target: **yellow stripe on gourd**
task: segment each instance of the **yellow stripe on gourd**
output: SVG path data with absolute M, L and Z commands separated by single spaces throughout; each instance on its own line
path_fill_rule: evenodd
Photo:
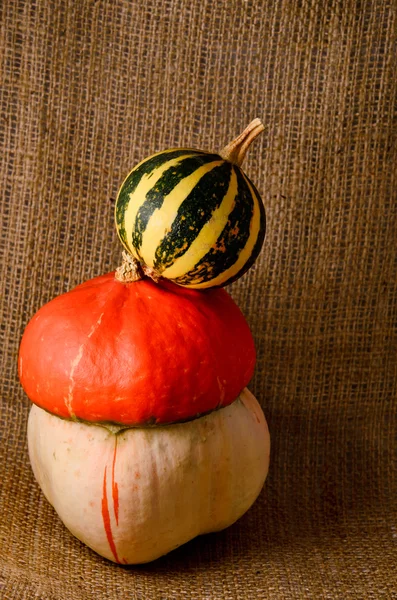
M 183 255 L 176 259 L 172 265 L 163 271 L 162 276 L 172 279 L 182 276 L 188 272 L 206 255 L 216 242 L 227 224 L 229 217 L 234 205 L 237 192 L 237 178 L 234 169 L 232 169 L 230 181 L 228 189 L 219 207 L 213 212 L 209 221 L 204 225 L 196 238 L 191 244 L 189 248 Z
M 176 218 L 178 210 L 185 199 L 197 185 L 202 177 L 217 166 L 223 164 L 223 160 L 219 160 L 205 164 L 197 169 L 192 173 L 181 180 L 163 200 L 162 206 L 154 211 L 143 234 L 140 250 L 140 255 L 147 266 L 154 267 L 155 254 L 156 250 L 165 236 L 169 233 Z
M 260 200 L 257 196 L 248 179 L 243 175 L 245 180 L 250 189 L 252 197 L 254 202 L 253 213 L 250 225 L 250 234 L 245 246 L 240 253 L 235 263 L 230 267 L 211 280 L 205 282 L 199 283 L 184 284 L 184 287 L 187 287 L 195 289 L 204 289 L 210 287 L 222 285 L 225 282 L 236 275 L 244 266 L 249 260 L 257 240 L 260 230 L 261 212 L 259 204 Z
M 188 153 L 172 160 L 168 161 L 159 167 L 153 167 L 153 171 L 147 174 L 144 174 L 137 187 L 129 196 L 129 200 L 128 205 L 125 211 L 124 220 L 124 225 L 126 233 L 128 247 L 132 254 L 137 258 L 137 254 L 132 243 L 132 238 L 135 227 L 135 222 L 138 211 L 145 201 L 147 193 L 152 189 L 163 174 L 169 168 L 177 165 L 183 160 L 194 155 L 189 153 Z

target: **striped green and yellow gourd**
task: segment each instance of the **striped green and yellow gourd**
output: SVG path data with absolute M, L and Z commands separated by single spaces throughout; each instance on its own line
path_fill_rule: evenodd
M 169 149 L 150 156 L 137 165 L 129 174 L 122 185 L 117 197 L 115 215 L 118 234 L 125 249 L 139 262 L 146 274 L 155 278 L 164 277 L 182 286 L 199 289 L 226 285 L 240 277 L 255 261 L 263 244 L 265 233 L 265 212 L 259 193 L 240 167 L 250 143 L 263 129 L 263 124 L 256 118 L 242 134 L 217 154 L 193 149 Z

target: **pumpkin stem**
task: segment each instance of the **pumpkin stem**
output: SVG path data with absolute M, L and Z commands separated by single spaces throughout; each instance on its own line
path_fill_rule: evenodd
M 131 255 L 124 251 L 122 253 L 123 263 L 116 269 L 115 278 L 119 281 L 123 283 L 129 283 L 137 281 L 143 278 L 144 275 L 141 267 L 137 259 L 136 259 Z
M 219 154 L 225 160 L 227 160 L 241 167 L 242 162 L 243 162 L 248 149 L 253 140 L 265 129 L 259 118 L 256 118 L 251 122 L 241 134 L 226 146 L 223 149 Z
M 141 265 L 136 258 L 124 251 L 122 253 L 123 263 L 116 269 L 115 278 L 122 283 L 129 283 L 138 281 L 145 277 L 150 277 L 153 281 L 158 282 L 161 276 L 153 269 L 145 265 Z

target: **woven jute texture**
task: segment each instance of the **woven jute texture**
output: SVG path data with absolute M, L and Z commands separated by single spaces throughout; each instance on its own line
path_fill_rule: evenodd
M 91 0 L 2 0 L 1 10 L 0 219 L 1 360 L 0 377 L 0 597 L 7 599 L 79 600 L 84 599 L 375 599 L 397 598 L 396 392 L 397 388 L 397 111 L 396 3 L 392 0 Z M 251 387 L 266 412 L 273 440 L 270 475 L 255 505 L 237 524 L 220 533 L 202 536 L 153 563 L 137 567 L 120 567 L 99 557 L 69 534 L 35 483 L 28 460 L 26 430 L 29 403 L 17 380 L 17 352 L 24 326 L 41 305 L 84 280 L 116 268 L 122 255 L 113 223 L 114 198 L 123 179 L 133 165 L 155 151 L 180 145 L 218 151 L 256 117 L 261 117 L 267 129 L 250 150 L 244 169 L 260 190 L 267 212 L 269 231 L 257 265 L 229 289 L 252 327 L 259 357 Z

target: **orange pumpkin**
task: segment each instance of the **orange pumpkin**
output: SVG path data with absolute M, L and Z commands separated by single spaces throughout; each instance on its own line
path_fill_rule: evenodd
M 69 292 L 54 299 L 40 309 L 27 326 L 21 343 L 19 357 L 19 376 L 25 391 L 33 403 L 57 416 L 76 420 L 131 425 L 178 422 L 191 419 L 233 402 L 251 379 L 255 362 L 255 351 L 251 332 L 241 312 L 227 292 L 222 289 L 199 291 L 184 289 L 162 279 L 157 283 L 145 278 L 131 283 L 123 283 L 110 273 L 85 282 Z

